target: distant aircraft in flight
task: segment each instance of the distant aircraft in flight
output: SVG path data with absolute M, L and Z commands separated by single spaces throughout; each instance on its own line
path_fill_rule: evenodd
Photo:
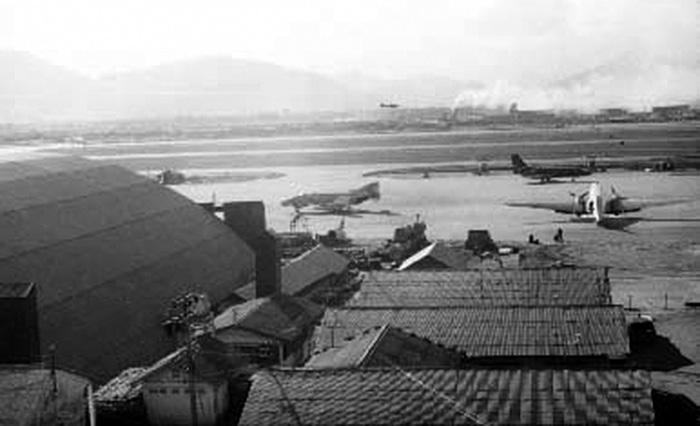
M 611 194 L 607 197 L 603 195 L 601 185 L 597 182 L 593 182 L 587 191 L 577 195 L 572 193 L 572 201 L 568 203 L 562 202 L 514 202 L 505 204 L 512 207 L 524 207 L 551 210 L 557 213 L 570 214 L 569 222 L 578 223 L 594 223 L 600 227 L 613 230 L 624 230 L 628 227 L 640 221 L 675 222 L 691 221 L 697 223 L 698 219 L 659 219 L 625 216 L 626 213 L 638 212 L 647 207 L 664 206 L 688 202 L 688 200 L 682 200 L 634 201 L 618 194 L 613 186 L 611 189 Z
M 380 197 L 379 182 L 373 182 L 345 193 L 318 193 L 302 194 L 283 201 L 281 205 L 287 207 L 292 206 L 298 214 L 336 214 L 340 215 L 356 213 L 351 207 L 362 203 L 371 199 L 378 200 Z M 314 209 L 306 213 L 301 210 L 309 206 Z
M 521 175 L 525 177 L 538 180 L 542 183 L 549 183 L 556 178 L 572 178 L 591 175 L 592 171 L 589 167 L 557 165 L 559 166 L 535 166 L 527 165 L 518 153 L 510 155 L 514 173 Z
M 394 109 L 399 107 L 399 104 L 395 103 L 386 103 L 382 102 L 381 104 L 380 102 L 380 108 L 390 108 Z

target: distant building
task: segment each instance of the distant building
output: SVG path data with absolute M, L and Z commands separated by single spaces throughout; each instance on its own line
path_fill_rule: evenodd
M 611 121 L 617 121 L 629 118 L 629 110 L 622 108 L 605 108 L 600 110 L 600 115 L 604 116 L 602 117 Z
M 442 122 L 450 119 L 452 112 L 450 108 L 438 107 L 426 107 L 424 108 L 410 108 L 392 109 L 386 113 L 391 114 L 385 117 L 395 120 L 412 123 L 425 122 Z
M 250 363 L 263 366 L 272 365 L 280 365 L 291 366 L 303 364 L 311 354 L 313 329 L 323 315 L 323 308 L 303 298 L 297 298 L 285 295 L 254 299 L 239 305 L 230 307 L 217 316 L 214 321 L 215 333 L 213 337 L 224 344 L 228 353 L 240 354 Z
M 306 363 L 305 368 L 350 368 L 391 367 L 395 366 L 408 367 L 457 368 L 461 365 L 461 353 L 435 344 L 427 339 L 405 332 L 399 328 L 383 325 L 366 330 L 351 340 L 345 340 L 333 342 L 334 346 L 316 354 Z
M 674 121 L 677 120 L 682 120 L 687 118 L 691 118 L 692 113 L 689 105 L 685 104 L 680 105 L 660 106 L 652 107 L 652 115 L 657 119 Z
M 645 111 L 639 111 L 635 112 L 630 112 L 629 114 L 632 121 L 639 122 L 647 122 L 653 120 L 653 115 L 651 112 Z
M 453 109 L 452 117 L 453 123 L 458 124 L 483 123 L 489 123 L 497 121 L 501 121 L 505 123 L 512 122 L 512 117 L 508 114 L 508 110 L 504 107 L 465 106 L 460 106 Z
M 557 117 L 555 113 L 551 110 L 519 110 L 511 111 L 512 118 L 516 124 L 535 124 L 544 125 L 555 124 Z
M 581 425 L 588 424 L 653 426 L 655 418 L 649 372 L 629 370 L 616 371 L 591 369 L 587 370 L 554 369 L 550 368 L 448 370 L 414 369 L 394 368 L 363 370 L 336 369 L 270 370 L 253 375 L 250 392 L 239 422 L 240 426 L 293 425 L 356 425 L 361 424 L 384 425 L 407 424 L 512 425 Z
M 91 387 L 90 381 L 83 377 L 61 370 L 52 370 L 31 365 L 0 365 L 0 425 L 25 426 L 48 425 L 81 426 L 88 424 L 88 417 L 91 410 L 89 406 L 88 397 Z
M 55 346 L 56 366 L 78 372 L 98 382 L 105 381 L 129 366 L 148 364 L 173 350 L 173 342 L 162 329 L 161 322 L 173 298 L 190 291 L 204 292 L 215 305 L 252 278 L 254 266 L 254 254 L 244 241 L 219 220 L 185 197 L 147 178 L 115 165 L 80 158 L 40 153 L 4 154 L 0 161 L 0 200 L 0 283 L 34 283 L 41 353 L 46 355 L 50 346 Z

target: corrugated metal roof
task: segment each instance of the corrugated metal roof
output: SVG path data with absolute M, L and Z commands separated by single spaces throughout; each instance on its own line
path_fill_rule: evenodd
M 37 421 L 42 412 L 43 405 L 51 394 L 51 380 L 50 371 L 37 369 L 14 371 L 0 368 L 0 424 L 7 425 L 30 425 Z
M 340 274 L 348 268 L 350 262 L 347 258 L 320 244 L 294 259 L 288 264 L 281 267 L 281 292 L 286 295 L 295 296 L 301 294 L 311 285 L 328 276 Z M 255 298 L 256 285 L 254 281 L 236 290 L 235 294 L 242 299 L 249 300 Z
M 101 381 L 117 374 L 126 367 L 148 363 L 166 354 L 173 345 L 162 330 L 161 323 L 172 298 L 188 291 L 203 291 L 215 303 L 249 280 L 254 268 L 254 256 L 251 250 L 223 223 L 180 194 L 121 167 L 74 157 L 25 154 L 0 160 L 0 281 L 34 281 L 37 286 L 41 342 L 44 348 L 55 343 L 57 363 Z
M 417 266 L 422 261 L 429 258 L 434 260 L 448 269 L 461 270 L 467 269 L 469 258 L 461 251 L 454 250 L 439 242 L 436 242 L 424 248 L 408 258 L 399 266 L 398 271 L 405 271 Z
M 232 336 L 225 336 L 229 333 L 237 333 L 237 329 L 255 333 L 261 336 L 288 341 L 292 341 L 306 333 L 323 314 L 323 308 L 305 299 L 284 295 L 254 299 L 245 303 L 230 307 L 216 317 L 214 321 L 217 337 L 221 336 L 222 340 L 232 341 Z
M 347 341 L 340 347 L 333 347 L 312 356 L 307 362 L 305 366 L 313 368 L 338 368 L 357 367 L 362 366 L 365 359 L 371 352 L 381 337 L 387 330 L 388 326 L 376 326 L 354 337 L 351 341 Z
M 307 287 L 328 276 L 340 274 L 348 268 L 349 260 L 345 257 L 320 244 L 296 258 L 282 268 L 281 275 L 281 280 L 282 292 L 289 295 L 296 295 L 304 291 Z
M 399 365 L 405 367 L 418 367 L 449 368 L 458 365 L 462 353 L 439 346 L 424 338 L 405 332 L 399 328 L 384 325 L 374 327 L 363 332 L 349 341 L 335 341 L 336 346 L 316 354 L 306 363 L 306 367 L 313 368 L 344 368 Z
M 256 295 L 256 282 L 252 281 L 245 285 L 246 286 L 241 287 L 234 292 L 235 296 L 243 300 L 248 301 L 254 299 Z
M 321 349 L 333 346 L 332 340 L 341 341 L 373 326 L 387 324 L 465 353 L 469 357 L 550 356 L 594 356 L 623 357 L 629 353 L 629 343 L 623 309 L 619 306 L 572 306 L 568 307 L 506 307 L 473 308 L 451 307 L 429 308 L 351 308 L 327 310 L 321 324 L 316 330 L 316 347 Z
M 58 391 L 57 396 L 56 409 L 59 414 L 67 418 L 69 424 L 72 416 L 83 411 L 86 407 L 80 404 L 84 390 L 90 383 L 87 379 L 61 370 L 55 370 L 55 377 L 48 368 L 43 369 L 25 365 L 5 365 L 0 368 L 0 425 L 7 426 L 22 426 L 46 423 L 54 417 L 47 418 L 47 411 L 52 410 L 53 405 L 51 402 L 55 380 Z M 82 417 L 78 415 L 78 420 Z
M 517 269 L 482 270 L 429 272 L 423 271 L 389 272 L 379 272 L 367 274 L 358 293 L 347 305 L 351 306 L 380 307 L 478 306 L 547 305 L 607 305 L 611 303 L 610 284 L 603 268 L 578 268 Z
M 278 370 L 257 372 L 254 376 L 251 389 L 238 425 L 282 425 L 435 424 L 552 425 L 654 425 L 654 417 L 649 374 L 643 371 L 589 370 L 585 371 L 565 370 L 404 370 L 396 368 L 389 370 Z

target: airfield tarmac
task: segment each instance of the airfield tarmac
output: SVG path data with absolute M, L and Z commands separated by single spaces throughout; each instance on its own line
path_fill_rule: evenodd
M 649 312 L 660 319 L 658 327 L 668 336 L 677 340 L 685 355 L 700 363 L 700 311 L 683 308 L 686 301 L 700 301 L 700 222 L 642 222 L 631 227 L 629 232 L 608 231 L 589 224 L 551 223 L 568 217 L 546 211 L 508 207 L 503 204 L 508 201 L 544 201 L 569 200 L 569 192 L 580 193 L 588 187 L 589 178 L 578 182 L 539 186 L 527 185 L 524 178 L 510 174 L 476 176 L 467 174 L 429 178 L 380 178 L 381 200 L 367 202 L 359 207 L 378 212 L 389 211 L 396 215 L 372 214 L 345 218 L 346 233 L 353 239 L 369 242 L 391 238 L 396 227 L 412 223 L 418 214 L 427 224 L 428 238 L 435 240 L 464 240 L 469 229 L 488 229 L 495 240 L 524 242 L 531 233 L 545 243 L 551 243 L 558 226 L 564 230 L 567 254 L 578 263 L 610 266 L 614 302 Z M 280 206 L 281 201 L 302 191 L 341 192 L 368 182 L 361 174 L 370 166 L 324 166 L 275 169 L 286 176 L 272 181 L 252 181 L 235 184 L 209 185 L 181 185 L 173 188 L 196 201 L 208 201 L 215 192 L 217 200 L 243 200 L 260 199 L 265 202 L 269 227 L 287 232 L 293 210 Z M 632 172 L 610 172 L 591 176 L 609 189 L 610 183 L 627 197 L 660 200 L 687 199 L 687 203 L 642 211 L 639 216 L 670 219 L 700 218 L 700 177 Z M 338 226 L 340 219 L 334 216 L 308 216 L 297 228 L 322 234 Z
M 527 179 L 505 172 L 484 176 L 467 174 L 387 177 L 365 178 L 363 173 L 393 166 L 405 167 L 422 165 L 499 159 L 518 151 L 535 164 L 538 159 L 579 158 L 583 155 L 669 155 L 675 153 L 700 154 L 700 139 L 696 124 L 683 125 L 680 132 L 673 126 L 651 126 L 648 134 L 630 126 L 609 128 L 582 134 L 539 131 L 531 134 L 506 135 L 501 139 L 493 132 L 471 134 L 466 138 L 458 133 L 373 135 L 276 138 L 261 142 L 255 140 L 165 141 L 92 144 L 87 147 L 55 147 L 51 150 L 72 153 L 103 161 L 115 162 L 140 172 L 175 168 L 186 173 L 229 172 L 278 173 L 279 179 L 178 185 L 172 188 L 195 201 L 261 200 L 265 202 L 268 226 L 279 231 L 288 231 L 293 211 L 280 205 L 281 200 L 306 192 L 343 192 L 375 180 L 381 184 L 381 200 L 368 202 L 358 207 L 378 212 L 391 211 L 392 215 L 373 214 L 346 218 L 346 231 L 349 237 L 363 242 L 390 239 L 395 228 L 413 222 L 418 214 L 427 224 L 427 236 L 435 240 L 465 240 L 468 229 L 488 229 L 495 240 L 524 242 L 530 233 L 550 244 L 558 226 L 563 228 L 567 254 L 577 262 L 610 266 L 614 302 L 653 313 L 658 319 L 657 328 L 666 335 L 692 360 L 700 363 L 700 309 L 684 308 L 685 301 L 700 301 L 700 222 L 642 222 L 631 227 L 628 233 L 600 229 L 590 224 L 552 223 L 568 217 L 545 211 L 507 207 L 507 201 L 568 201 L 570 192 L 583 193 L 591 180 L 599 181 L 607 192 L 613 184 L 618 192 L 630 198 L 654 200 L 687 200 L 681 204 L 644 210 L 635 216 L 670 219 L 700 219 L 700 176 L 620 171 L 600 173 L 571 182 L 548 185 L 527 185 Z M 308 216 L 296 229 L 324 233 L 338 226 L 341 218 L 330 216 Z M 619 144 L 621 134 L 626 144 Z

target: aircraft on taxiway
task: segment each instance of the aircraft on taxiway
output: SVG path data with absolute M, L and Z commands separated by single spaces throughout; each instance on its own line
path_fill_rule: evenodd
M 656 201 L 632 200 L 618 194 L 615 188 L 611 186 L 611 192 L 609 196 L 605 196 L 602 191 L 601 186 L 597 181 L 590 185 L 588 190 L 580 194 L 571 193 L 572 202 L 510 202 L 505 204 L 512 207 L 524 207 L 551 210 L 557 213 L 572 215 L 567 222 L 578 223 L 593 223 L 602 228 L 614 230 L 624 230 L 628 227 L 641 221 L 672 222 L 700 222 L 700 219 L 659 219 L 624 215 L 628 213 L 638 212 L 648 207 L 673 205 L 690 201 L 688 200 L 660 200 Z
M 359 188 L 342 193 L 316 193 L 302 194 L 282 201 L 281 205 L 287 207 L 293 207 L 298 215 L 309 214 L 350 215 L 365 212 L 352 209 L 352 205 L 357 205 L 372 199 L 376 200 L 380 199 L 379 182 L 373 182 Z M 312 210 L 301 210 L 309 206 Z
M 537 166 L 529 165 L 523 160 L 519 154 L 511 154 L 511 161 L 514 173 L 518 174 L 527 178 L 539 180 L 539 183 L 553 183 L 555 178 L 569 178 L 573 179 L 577 177 L 592 175 L 593 167 L 559 165 L 549 166 Z

